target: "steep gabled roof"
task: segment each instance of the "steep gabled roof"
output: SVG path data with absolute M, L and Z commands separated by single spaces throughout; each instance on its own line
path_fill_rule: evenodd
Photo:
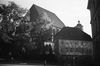
M 76 28 L 70 27 L 63 27 L 65 28 L 61 28 L 63 29 L 55 35 L 55 39 L 60 39 L 73 40 L 77 40 L 88 41 L 92 41 L 91 37 L 89 35 L 82 31 Z
M 42 16 L 40 15 L 47 17 L 49 21 L 50 19 L 52 24 L 53 25 L 57 27 L 60 27 L 61 28 L 65 26 L 63 22 L 53 13 L 45 9 L 38 6 L 34 4 L 33 4 L 31 8 L 29 9 L 30 13 L 30 21 L 35 21 L 33 20 L 39 16 L 39 15 Z M 27 15 L 27 14 L 26 13 L 26 15 Z

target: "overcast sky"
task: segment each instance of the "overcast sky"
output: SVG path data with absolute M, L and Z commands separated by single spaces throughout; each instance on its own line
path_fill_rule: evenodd
M 35 4 L 41 7 L 50 11 L 54 13 L 58 16 L 59 20 L 60 18 L 62 22 L 67 26 L 73 27 L 76 26 L 76 25 L 78 22 L 79 19 L 80 21 L 83 26 L 84 31 L 90 35 L 92 35 L 91 32 L 90 17 L 90 11 L 88 10 L 87 9 L 88 0 L 10 0 L 8 1 L 14 1 L 15 2 L 22 7 L 30 9 L 29 8 L 33 5 L 31 4 Z M 3 0 L 0 0 L 1 3 L 3 1 L 4 3 L 9 0 L 4 0 L 6 1 Z

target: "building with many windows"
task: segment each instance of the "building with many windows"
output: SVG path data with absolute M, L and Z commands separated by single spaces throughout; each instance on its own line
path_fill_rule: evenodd
M 79 63 L 81 62 L 79 61 L 81 58 L 82 62 L 83 60 L 88 62 L 84 62 L 86 63 L 90 63 L 89 62 L 93 57 L 93 47 L 92 38 L 88 34 L 81 30 L 81 29 L 83 29 L 78 26 L 82 26 L 82 25 L 78 23 L 75 27 L 66 27 L 62 28 L 60 32 L 59 32 L 55 35 L 54 39 L 55 47 L 54 45 L 55 49 L 55 53 L 59 58 L 63 58 L 65 60 L 70 62 L 70 64 L 72 59 L 73 63 L 74 61 L 78 61 L 74 63 Z

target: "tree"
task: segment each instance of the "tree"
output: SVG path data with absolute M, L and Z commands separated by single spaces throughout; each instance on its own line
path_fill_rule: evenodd
M 8 45 L 11 50 L 8 50 L 11 51 L 16 55 L 18 55 L 20 51 L 22 54 L 22 52 L 26 52 L 26 54 L 30 54 L 31 55 L 35 54 L 36 53 L 38 54 L 40 51 L 41 53 L 44 46 L 44 41 L 50 40 L 49 39 L 49 38 L 51 34 L 51 29 L 46 29 L 46 27 L 45 27 L 47 23 L 42 19 L 41 20 L 41 16 L 38 16 L 38 19 L 37 17 L 35 22 L 31 22 L 27 21 L 25 17 L 23 17 L 23 13 L 24 14 L 28 11 L 25 9 L 21 8 L 13 2 L 9 2 L 9 4 L 7 6 L 3 4 L 0 7 L 0 11 L 1 19 L 2 19 L 0 23 L 0 31 L 1 35 L 0 35 L 5 43 Z M 33 54 L 31 54 L 32 52 Z M 48 36 L 45 36 L 46 35 Z M 12 49 L 11 48 L 12 46 Z M 13 52 L 12 50 L 13 49 Z M 28 53 L 29 52 L 31 53 Z
M 6 40 L 5 40 L 5 38 L 4 39 L 4 40 L 9 42 L 9 40 L 12 40 L 13 39 L 13 35 L 12 34 L 16 31 L 16 26 L 18 26 L 18 22 L 21 23 L 22 16 L 20 16 L 26 12 L 26 10 L 22 8 L 20 8 L 18 5 L 15 4 L 14 2 L 9 2 L 9 4 L 7 6 L 5 4 L 2 4 L 0 8 L 0 13 L 2 15 L 2 21 L 0 22 L 0 27 L 2 28 L 0 29 L 2 33 L 4 33 L 5 34 L 4 37 L 6 37 Z M 5 35 L 7 35 L 5 36 Z
M 8 5 L 2 4 L 0 4 L 0 45 L 3 51 L 2 54 L 4 55 L 8 55 L 10 51 L 11 53 L 13 51 L 14 53 L 14 48 L 17 48 L 13 45 L 15 45 L 13 42 L 15 41 L 16 37 L 14 33 L 16 32 L 16 27 L 19 26 L 19 25 L 22 21 L 22 16 L 25 12 L 26 14 L 26 9 L 21 8 L 13 2 L 9 2 L 9 4 Z M 5 53 L 7 54 L 4 54 Z

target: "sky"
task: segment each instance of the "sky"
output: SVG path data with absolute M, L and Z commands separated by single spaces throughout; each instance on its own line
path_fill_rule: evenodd
M 13 1 L 20 6 L 24 8 L 30 9 L 29 8 L 34 4 L 35 4 L 39 6 L 52 12 L 56 14 L 61 21 L 67 26 L 72 27 L 76 26 L 78 22 L 79 19 L 80 21 L 80 22 L 83 26 L 83 28 L 84 32 L 85 32 L 91 36 L 92 36 L 91 28 L 90 19 L 90 12 L 87 8 L 88 0 L 10 0 L 8 1 Z M 5 3 L 7 3 L 5 2 L 9 0 L 7 0 L 0 0 L 0 2 Z

